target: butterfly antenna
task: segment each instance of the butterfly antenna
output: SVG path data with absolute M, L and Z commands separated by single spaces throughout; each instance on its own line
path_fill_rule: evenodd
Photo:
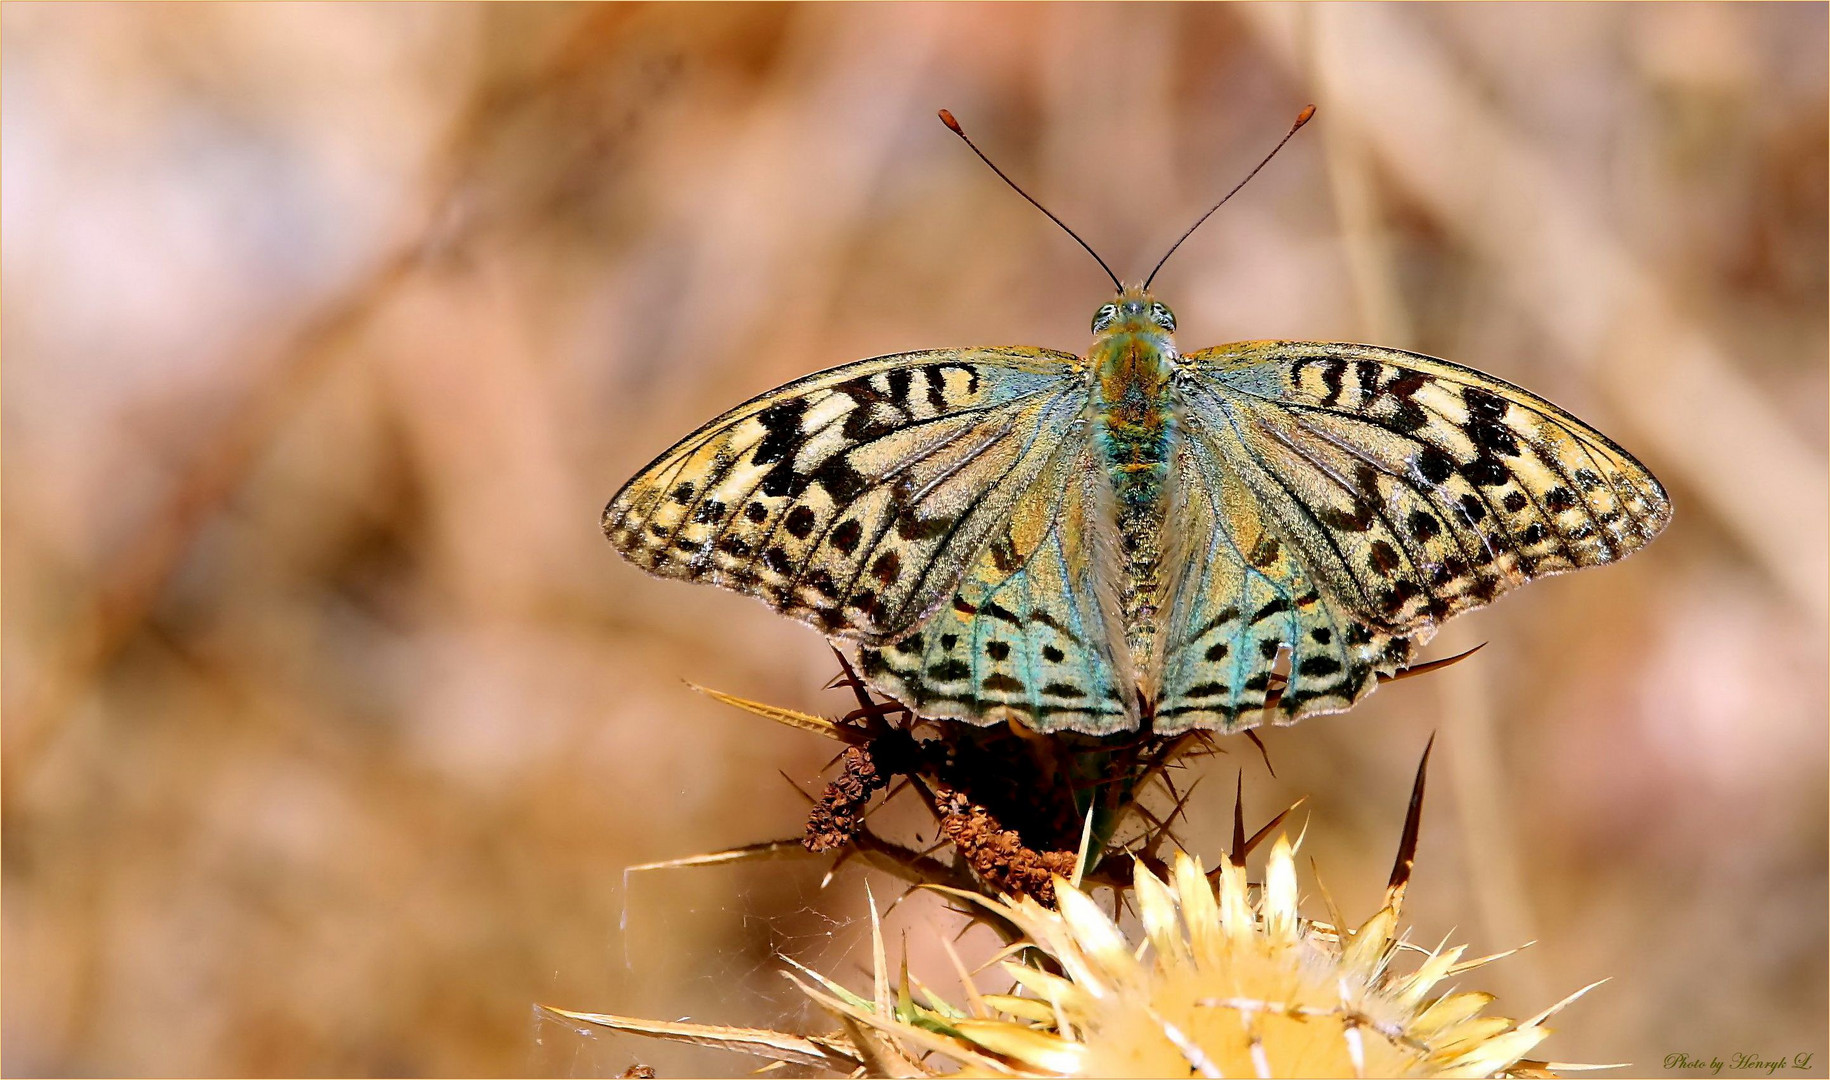
M 1123 293 L 1123 285 L 1107 264 L 1090 245 L 1056 216 L 1026 192 L 1012 180 L 976 146 L 963 130 L 950 111 L 941 108 L 938 115 L 942 122 L 955 134 L 989 167 L 1008 185 L 1032 205 L 1043 213 L 1085 249 L 1108 275 L 1118 292 Z
M 1158 263 L 1144 283 L 1144 289 L 1148 290 L 1157 273 L 1184 241 L 1216 211 L 1252 179 L 1314 115 L 1315 107 L 1312 103 L 1303 109 L 1288 132 L 1270 152 L 1224 197 L 1204 214 L 1175 242 Z

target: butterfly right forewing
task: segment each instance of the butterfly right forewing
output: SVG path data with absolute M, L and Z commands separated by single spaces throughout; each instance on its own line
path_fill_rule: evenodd
M 639 566 L 659 576 L 704 581 L 749 594 L 830 634 L 885 642 L 909 631 L 949 596 L 972 556 L 1042 470 L 1085 399 L 1076 357 L 1041 348 L 933 350 L 866 360 L 809 376 L 746 402 L 687 436 L 628 483 L 604 510 L 603 527 L 614 546 Z
M 1199 726 L 1256 723 L 1235 713 L 1199 711 L 1222 685 L 1236 697 L 1240 677 L 1260 688 L 1279 647 L 1290 652 L 1290 684 L 1281 701 L 1280 721 L 1345 708 L 1370 688 L 1373 674 L 1392 674 L 1449 616 L 1484 605 L 1532 578 L 1614 561 L 1646 544 L 1671 517 L 1665 491 L 1644 467 L 1606 437 L 1555 405 L 1510 384 L 1448 362 L 1375 346 L 1300 342 L 1247 342 L 1183 356 L 1192 482 L 1188 518 L 1207 501 L 1216 520 L 1249 531 L 1262 521 L 1269 538 L 1265 567 L 1239 568 L 1257 561 L 1241 542 L 1219 568 L 1183 578 L 1172 611 L 1163 709 L 1190 712 Z M 1283 579 L 1270 620 L 1227 627 L 1197 616 L 1240 573 L 1264 589 Z M 1226 653 L 1231 670 L 1192 658 Z
M 1337 540 L 1362 540 L 1351 570 L 1365 587 L 1370 615 L 1394 626 L 1432 621 L 1486 603 L 1528 579 L 1616 561 L 1650 541 L 1670 519 L 1670 501 L 1657 479 L 1626 451 L 1569 412 L 1515 385 L 1446 361 L 1377 346 L 1303 342 L 1248 342 L 1189 354 L 1190 384 L 1241 429 L 1249 452 L 1284 480 L 1302 502 L 1341 524 L 1330 531 Z M 1364 541 L 1376 535 L 1390 551 Z

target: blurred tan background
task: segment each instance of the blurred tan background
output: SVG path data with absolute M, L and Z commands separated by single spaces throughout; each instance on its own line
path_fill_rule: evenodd
M 1452 672 L 1389 687 L 1355 712 L 1268 733 L 1276 780 L 1250 750 L 1211 762 L 1183 837 L 1218 853 L 1240 767 L 1255 822 L 1308 794 L 1308 850 L 1348 914 L 1365 916 L 1384 882 L 1417 754 L 1439 735 L 1411 913 L 1417 941 L 1533 947 L 1475 977 L 1515 1017 L 1611 976 L 1564 1016 L 1545 1053 L 1661 1074 L 1665 1054 L 1826 1057 L 1826 8 L 1822 5 L 1326 7 L 1060 6 L 7 5 L 0 12 L 4 306 L 4 1071 L 10 1074 L 617 1074 L 637 1060 L 671 1073 L 748 1070 L 749 1060 L 575 1032 L 536 1015 L 535 1003 L 710 1022 L 802 1025 L 776 951 L 858 980 L 865 883 L 886 900 L 896 883 L 850 866 L 822 891 L 826 859 L 624 876 L 625 866 L 796 834 L 818 773 L 830 747 L 699 698 L 684 679 L 804 710 L 842 710 L 821 639 L 742 597 L 643 577 L 608 550 L 596 521 L 611 492 L 672 440 L 737 400 L 811 370 L 912 347 L 1023 343 L 1079 350 L 1106 288 L 1093 262 L 988 174 L 932 117 L 944 104 L 1010 173 L 1134 278 L 1314 100 L 1318 120 L 1178 254 L 1157 282 L 1189 349 L 1251 336 L 1367 340 L 1447 356 L 1537 389 L 1623 441 L 1669 485 L 1678 513 L 1666 536 L 1623 565 L 1544 582 L 1454 625 L 1429 652 L 1491 644 Z M 892 932 L 943 918 L 915 900 L 895 912 Z M 928 949 L 915 973 L 953 986 Z

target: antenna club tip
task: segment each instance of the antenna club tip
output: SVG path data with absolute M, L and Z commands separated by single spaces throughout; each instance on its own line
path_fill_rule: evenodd
M 963 130 L 953 115 L 949 110 L 943 108 L 938 111 L 939 118 L 945 126 L 956 134 L 963 135 Z
M 1294 127 L 1299 128 L 1308 122 L 1314 115 L 1316 111 L 1316 105 L 1310 104 L 1302 109 L 1297 118 Z

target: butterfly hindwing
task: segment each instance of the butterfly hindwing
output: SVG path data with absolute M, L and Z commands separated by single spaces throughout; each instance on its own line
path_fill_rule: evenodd
M 871 684 L 929 717 L 961 719 L 980 724 L 1015 721 L 1035 730 L 1106 734 L 1136 728 L 1137 708 L 1110 585 L 1116 564 L 1110 554 L 1107 498 L 1084 429 L 1077 428 L 1033 487 L 1019 499 L 964 574 L 954 595 L 916 632 L 889 646 L 861 649 L 861 668 Z
M 603 528 L 613 544 L 640 567 L 661 576 L 711 582 L 755 597 L 824 631 L 867 640 L 890 640 L 917 624 L 952 592 L 968 561 L 1042 472 L 1085 398 L 1075 356 L 1041 348 L 935 350 L 865 360 L 816 374 L 761 395 L 705 425 L 664 453 L 618 492 L 604 512 Z
M 1287 707 L 1312 712 L 1344 710 L 1367 692 L 1382 661 L 1401 660 L 1404 644 L 1354 616 L 1339 597 L 1358 588 L 1339 561 L 1305 559 L 1300 543 L 1289 539 L 1306 529 L 1313 543 L 1324 530 L 1297 514 L 1276 512 L 1275 487 L 1265 470 L 1239 467 L 1249 460 L 1236 430 L 1191 407 L 1183 424 L 1186 437 L 1173 476 L 1170 597 L 1164 616 L 1165 653 L 1155 706 L 1155 731 L 1167 734 L 1195 728 L 1231 731 L 1256 725 L 1273 686 L 1273 667 L 1280 662 L 1293 679 L 1281 698 Z
M 1247 675 L 1247 662 L 1270 668 L 1271 638 L 1290 651 L 1291 682 L 1278 709 L 1280 721 L 1342 709 L 1370 689 L 1372 673 L 1391 674 L 1450 616 L 1487 603 L 1532 578 L 1616 560 L 1646 544 L 1670 518 L 1669 500 L 1651 473 L 1607 438 L 1547 401 L 1500 380 L 1439 360 L 1374 346 L 1250 341 L 1183 356 L 1188 464 L 1182 470 L 1196 489 L 1180 496 L 1190 515 L 1207 512 L 1234 541 L 1182 575 L 1172 604 L 1160 712 L 1205 704 L 1191 689 Z M 1270 589 L 1293 607 L 1273 624 L 1240 627 L 1228 647 L 1234 667 L 1205 669 L 1216 631 L 1203 621 L 1227 610 L 1219 596 Z M 1293 567 L 1253 567 L 1253 531 L 1260 525 Z M 1247 726 L 1252 720 L 1195 710 L 1195 726 Z M 1304 584 L 1317 598 L 1306 612 Z M 1177 525 L 1200 536 L 1198 523 Z M 1249 696 L 1225 704 L 1250 707 Z

